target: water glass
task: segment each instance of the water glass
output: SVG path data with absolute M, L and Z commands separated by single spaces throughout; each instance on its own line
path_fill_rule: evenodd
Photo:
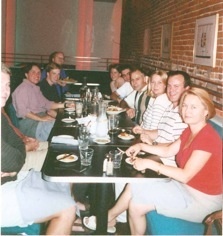
M 108 118 L 108 127 L 109 133 L 110 133 L 112 134 L 117 132 L 118 124 L 119 124 L 119 120 L 117 116 L 118 115 L 109 115 Z
M 90 134 L 87 134 L 83 136 L 78 136 L 79 149 L 88 149 L 90 137 Z
M 82 149 L 80 147 L 80 157 L 81 165 L 84 166 L 90 166 L 92 161 L 93 153 L 94 155 L 94 150 L 92 148 Z
M 84 125 L 80 125 L 79 128 L 79 137 L 89 136 L 89 128 L 88 127 Z
M 121 166 L 121 164 L 123 153 L 117 150 L 113 150 L 109 151 L 109 157 L 111 157 L 113 162 L 113 168 L 116 169 L 120 168 Z
M 79 119 L 82 115 L 83 111 L 83 103 L 84 102 L 78 101 L 75 102 L 76 108 L 76 115 Z

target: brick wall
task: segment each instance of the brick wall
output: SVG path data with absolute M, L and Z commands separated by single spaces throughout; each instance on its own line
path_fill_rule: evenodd
M 222 106 L 223 102 L 222 96 L 223 82 L 223 1 L 219 0 L 123 0 L 123 14 L 122 23 L 121 46 L 121 62 L 130 61 L 141 65 L 145 68 L 150 69 L 162 68 L 167 70 L 176 69 L 187 71 L 192 77 L 193 83 L 198 86 L 206 88 L 212 96 L 216 106 L 218 114 L 223 115 L 223 110 Z M 216 14 L 219 13 L 218 37 L 217 46 L 216 67 L 204 66 L 193 63 L 193 54 L 196 18 L 197 19 Z M 161 41 L 162 25 L 172 23 L 172 46 L 169 60 L 161 57 Z M 145 29 L 149 29 L 149 36 L 150 42 L 147 50 L 145 53 L 144 40 L 144 33 Z

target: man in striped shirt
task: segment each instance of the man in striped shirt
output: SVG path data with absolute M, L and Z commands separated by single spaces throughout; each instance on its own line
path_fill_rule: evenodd
M 151 144 L 156 145 L 159 143 L 170 143 L 174 141 L 179 138 L 179 137 L 183 131 L 187 126 L 183 121 L 178 111 L 178 104 L 180 100 L 182 93 L 190 87 L 191 83 L 190 76 L 186 72 L 182 71 L 171 71 L 168 73 L 167 88 L 167 95 L 169 99 L 172 103 L 167 109 L 161 119 L 157 129 L 155 130 L 144 130 L 140 137 L 142 141 Z

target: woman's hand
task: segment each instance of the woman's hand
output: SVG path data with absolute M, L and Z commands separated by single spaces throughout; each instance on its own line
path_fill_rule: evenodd
M 145 134 L 141 134 L 140 137 L 140 138 L 143 143 L 148 143 L 146 144 L 152 145 L 153 141 L 149 136 L 150 135 Z
M 142 134 L 144 129 L 140 126 L 138 125 L 133 128 L 133 132 L 136 134 Z
M 130 147 L 126 150 L 126 154 L 127 156 L 131 156 L 135 157 L 140 151 L 141 149 L 140 144 L 136 144 Z
M 141 171 L 145 170 L 145 161 L 146 161 L 148 160 L 144 159 L 136 157 L 137 158 L 134 158 L 133 162 L 133 166 L 136 170 Z

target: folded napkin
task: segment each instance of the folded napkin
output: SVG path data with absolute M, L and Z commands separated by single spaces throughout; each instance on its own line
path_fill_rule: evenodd
M 54 143 L 58 143 L 72 145 L 78 145 L 78 140 L 75 139 L 70 137 L 63 137 L 59 135 L 60 136 L 54 136 L 52 137 L 52 141 L 50 142 Z
M 80 118 L 76 118 L 76 119 L 78 123 L 79 124 L 83 124 L 88 127 L 90 134 L 93 135 L 97 132 L 96 131 L 97 121 L 96 123 L 97 117 L 94 115 L 89 115 L 86 117 Z
M 95 122 L 97 118 L 96 116 L 92 115 L 88 115 L 88 116 L 81 118 L 76 118 L 76 119 L 79 125 L 80 124 L 85 124 L 86 125 L 90 122 Z

